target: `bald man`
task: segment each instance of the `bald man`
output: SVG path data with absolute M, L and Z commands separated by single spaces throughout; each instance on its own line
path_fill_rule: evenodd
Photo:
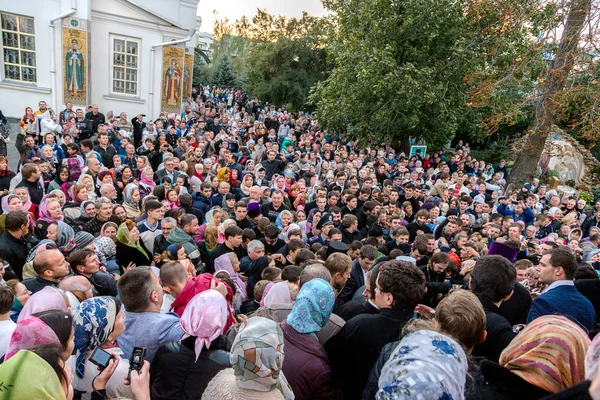
M 93 293 L 93 286 L 85 276 L 71 275 L 64 278 L 59 284 L 59 288 L 64 291 L 68 298 L 71 306 L 71 314 L 75 315 L 79 308 L 81 302 L 92 297 Z
M 60 281 L 70 273 L 69 263 L 65 259 L 64 255 L 58 249 L 51 249 L 38 252 L 33 261 L 33 268 L 38 275 L 34 278 L 27 279 L 22 282 L 32 294 L 37 292 L 48 286 L 58 287 Z

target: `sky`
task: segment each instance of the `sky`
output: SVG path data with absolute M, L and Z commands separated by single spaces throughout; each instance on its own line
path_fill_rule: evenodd
M 226 17 L 232 22 L 244 15 L 250 19 L 255 15 L 258 8 L 262 9 L 266 9 L 272 14 L 290 17 L 300 17 L 303 11 L 316 16 L 321 16 L 326 14 L 326 10 L 324 9 L 320 0 L 306 0 L 300 1 L 288 0 L 200 0 L 197 13 L 202 17 L 202 25 L 200 31 L 213 33 L 213 10 L 217 10 L 219 20 Z

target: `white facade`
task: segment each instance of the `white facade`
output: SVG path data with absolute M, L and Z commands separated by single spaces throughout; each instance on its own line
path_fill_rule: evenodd
M 197 47 L 205 52 L 212 62 L 214 62 L 214 60 L 212 60 L 212 55 L 213 49 L 212 49 L 214 41 L 213 36 L 211 33 L 205 32 L 199 32 L 197 35 Z
M 86 78 L 87 104 L 74 104 L 74 107 L 84 107 L 95 102 L 103 113 L 111 109 L 116 114 L 125 111 L 131 117 L 140 113 L 156 117 L 161 110 L 161 95 L 163 67 L 162 45 L 174 41 L 182 42 L 179 46 L 193 48 L 196 44 L 195 33 L 197 24 L 196 11 L 199 0 L 21 0 L 17 1 L 3 1 L 0 7 L 0 14 L 7 17 L 7 23 L 3 25 L 3 34 L 26 36 L 27 41 L 35 36 L 35 82 L 23 82 L 22 77 L 30 77 L 31 67 L 27 65 L 20 79 L 14 79 L 17 67 L 9 62 L 17 62 L 16 51 L 19 50 L 19 63 L 22 57 L 28 56 L 27 62 L 31 63 L 31 52 L 9 46 L 18 46 L 15 41 L 0 40 L 0 108 L 7 117 L 22 117 L 26 105 L 36 110 L 39 101 L 44 101 L 56 111 L 64 108 L 65 57 L 63 51 L 63 26 L 77 24 L 87 30 Z M 133 58 L 135 66 L 127 70 L 127 76 L 117 76 L 113 69 L 114 57 Z M 9 22 L 15 20 L 19 21 L 18 29 L 28 29 L 32 17 L 35 34 L 12 32 L 15 28 Z M 8 60 L 3 56 L 5 49 L 11 50 L 15 56 Z M 122 90 L 123 85 L 127 85 L 127 93 L 114 92 Z M 124 44 L 126 49 L 118 48 L 120 43 Z M 130 49 L 135 56 L 128 57 Z M 116 49 L 124 53 L 118 55 Z

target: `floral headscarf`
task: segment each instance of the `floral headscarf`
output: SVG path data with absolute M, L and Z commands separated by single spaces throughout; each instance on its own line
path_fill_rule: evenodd
M 46 286 L 41 290 L 33 294 L 26 303 L 18 317 L 17 322 L 20 322 L 24 319 L 32 314 L 50 310 L 56 310 L 68 312 L 66 303 L 62 293 L 57 289 L 50 286 Z
M 327 322 L 333 309 L 335 298 L 335 293 L 329 282 L 319 278 L 315 278 L 304 284 L 301 289 L 297 297 L 291 312 L 287 318 L 287 323 L 299 333 L 310 334 L 315 337 L 315 333 L 319 331 Z
M 20 319 L 12 335 L 6 352 L 5 361 L 9 359 L 20 350 L 29 350 L 43 344 L 50 344 L 54 343 L 62 346 L 56 334 L 47 324 L 37 317 L 29 315 L 21 319 Z
M 85 360 L 88 351 L 92 350 L 106 342 L 110 334 L 113 330 L 116 318 L 119 311 L 114 298 L 109 296 L 100 296 L 91 298 L 83 301 L 74 317 L 74 335 L 76 363 L 76 374 L 79 378 L 83 378 L 85 370 Z
M 57 243 L 59 250 L 64 253 L 70 252 L 75 246 L 75 241 L 74 239 L 75 233 L 72 227 L 61 221 L 56 222 L 58 226 L 57 235 L 58 236 Z
M 90 203 L 93 204 L 94 204 L 94 202 L 90 200 L 86 200 L 81 203 L 80 208 L 81 213 L 82 217 L 87 218 L 94 218 L 86 212 L 85 209 Z
M 598 362 L 600 359 L 600 335 L 596 335 L 592 341 L 586 355 L 585 362 L 585 376 L 587 380 L 592 380 L 596 377 L 598 369 Z
M 195 350 L 196 360 L 197 360 L 203 348 L 209 348 L 211 343 L 221 335 L 222 335 L 227 324 L 228 316 L 228 307 L 224 296 L 215 290 L 210 289 L 202 292 L 193 297 L 186 306 L 184 311 L 180 319 L 180 324 L 185 334 L 182 339 L 189 337 L 196 337 Z
M 105 236 L 97 238 L 94 242 L 95 246 L 95 251 L 99 258 L 101 262 L 105 263 L 107 259 L 109 259 L 116 255 L 116 248 L 115 244 L 111 238 Z
M 135 248 L 147 257 L 148 255 L 141 246 L 139 240 L 136 242 L 132 242 L 130 238 L 129 230 L 126 223 L 124 221 L 119 227 L 117 233 L 116 238 L 118 242 L 127 245 L 127 246 Z
M 295 397 L 283 373 L 282 368 L 284 357 L 284 338 L 282 330 L 276 322 L 266 318 L 252 317 L 242 324 L 232 345 L 230 356 L 230 361 L 234 371 L 237 386 L 244 389 L 266 392 L 279 389 L 286 400 L 293 400 Z
M 550 393 L 556 393 L 572 386 L 585 380 L 585 356 L 590 344 L 588 336 L 578 324 L 563 316 L 553 315 L 548 315 L 537 318 L 527 325 L 525 329 L 516 336 L 501 354 L 499 364 L 528 382 Z
M 215 273 L 216 272 L 223 270 L 227 272 L 237 289 L 236 302 L 240 304 L 247 300 L 247 288 L 245 283 L 238 275 L 233 269 L 233 266 L 230 259 L 229 254 L 225 253 L 214 260 Z
M 465 398 L 464 393 L 468 363 L 466 354 L 460 345 L 453 339 L 443 334 L 428 330 L 419 330 L 404 337 L 382 369 L 379 381 L 379 390 L 376 395 L 376 400 L 396 400 L 400 399 L 413 400 L 428 400 L 449 399 L 460 400 Z

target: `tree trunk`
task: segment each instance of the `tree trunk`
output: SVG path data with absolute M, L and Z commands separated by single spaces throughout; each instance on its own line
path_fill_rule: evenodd
M 526 141 L 525 145 L 518 155 L 508 179 L 507 191 L 515 187 L 519 188 L 525 183 L 533 180 L 548 135 L 553 124 L 556 107 L 554 100 L 555 95 L 563 90 L 574 63 L 574 55 L 578 48 L 582 30 L 589 14 L 592 0 L 573 0 L 555 58 L 552 61 L 545 80 L 541 88 L 536 104 L 535 124 Z

